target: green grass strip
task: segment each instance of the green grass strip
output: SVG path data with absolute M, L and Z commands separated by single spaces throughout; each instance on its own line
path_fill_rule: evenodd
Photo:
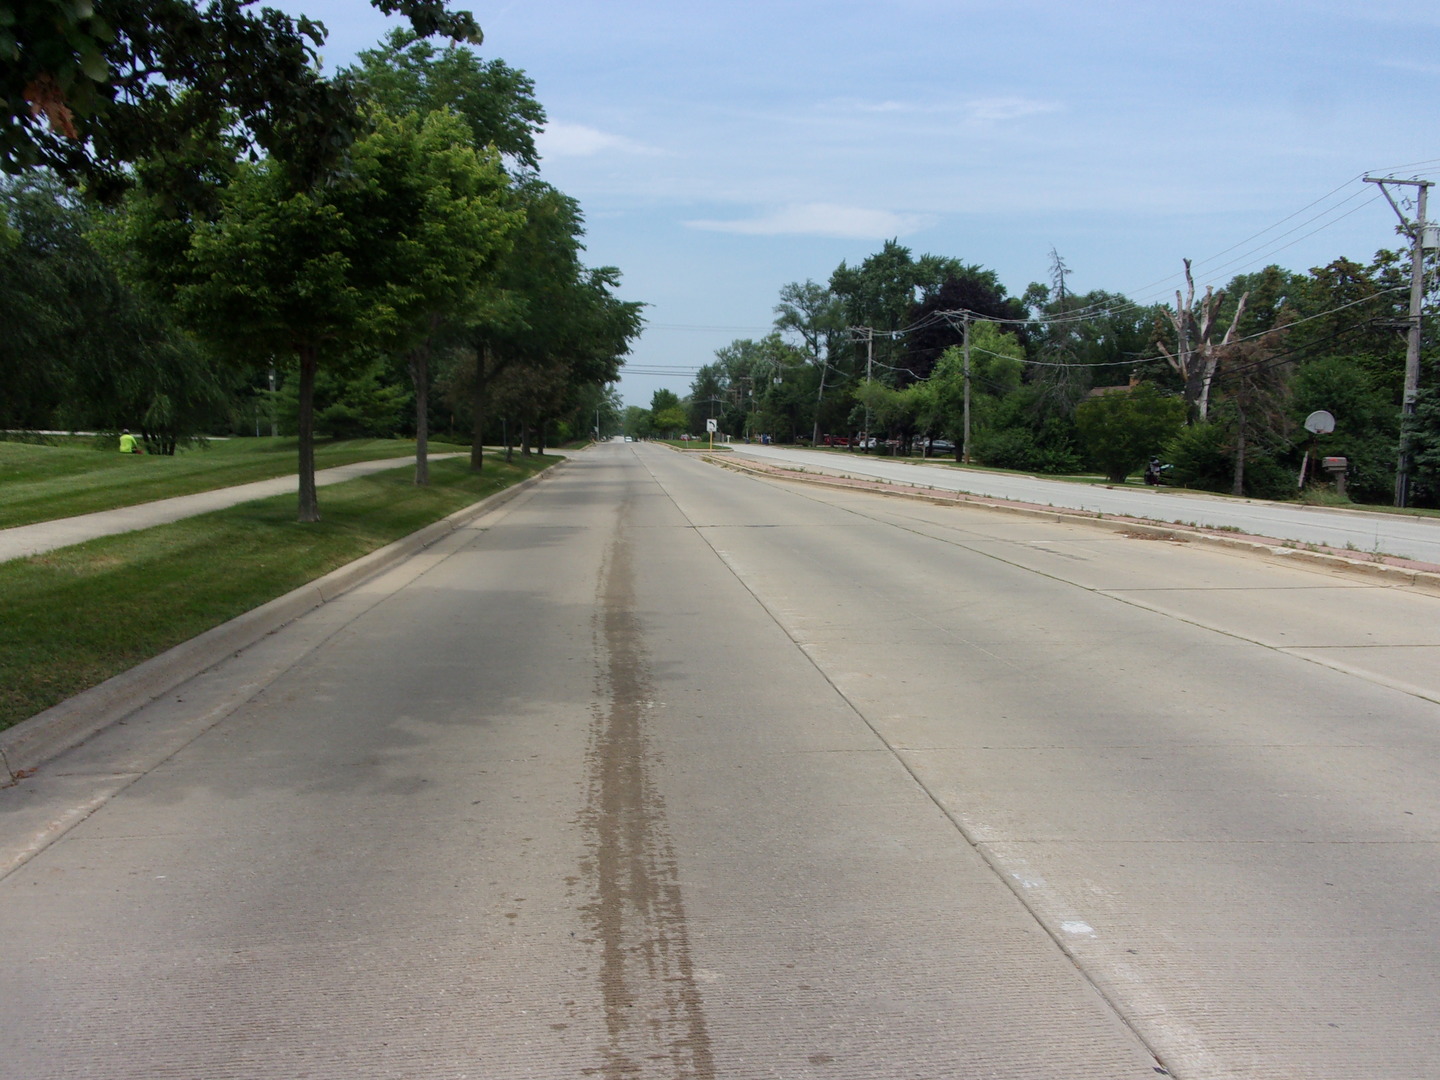
M 260 437 L 215 441 L 202 448 L 182 449 L 175 456 L 129 455 L 74 443 L 44 444 L 0 441 L 0 529 L 57 519 L 297 473 L 298 451 L 296 439 Z M 383 458 L 414 456 L 414 441 L 383 439 L 320 441 L 316 447 L 317 469 Z M 465 448 L 431 443 L 431 453 L 442 453 Z
M 472 474 L 463 458 L 431 463 L 431 486 L 418 489 L 409 466 L 328 487 L 320 491 L 321 523 L 305 525 L 295 522 L 295 495 L 277 496 L 138 532 L 109 537 L 0 565 L 0 730 L 10 726 L 205 631 L 557 463 L 557 457 L 517 458 L 511 465 L 490 457 L 482 474 Z

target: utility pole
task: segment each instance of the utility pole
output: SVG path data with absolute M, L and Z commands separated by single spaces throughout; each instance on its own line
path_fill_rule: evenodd
M 870 327 L 864 327 L 867 347 L 866 378 L 867 383 L 872 380 L 874 330 Z M 864 441 L 870 438 L 871 419 L 869 406 L 867 404 L 866 411 Z M 868 452 L 868 444 L 865 448 Z
M 1426 211 L 1428 189 L 1433 182 L 1415 179 L 1375 178 L 1366 176 L 1363 181 L 1377 184 L 1399 217 L 1402 228 L 1412 236 L 1412 275 L 1405 375 L 1402 403 L 1401 428 L 1393 505 L 1404 508 L 1408 503 L 1411 457 L 1411 437 L 1418 390 L 1422 331 L 1422 309 L 1424 290 L 1424 258 L 1427 226 Z M 1411 222 L 1391 195 L 1386 185 L 1414 186 L 1417 190 L 1417 220 Z
M 962 462 L 970 464 L 970 418 L 971 396 L 970 335 L 971 321 L 970 314 L 967 310 L 963 319 L 963 416 L 962 439 Z

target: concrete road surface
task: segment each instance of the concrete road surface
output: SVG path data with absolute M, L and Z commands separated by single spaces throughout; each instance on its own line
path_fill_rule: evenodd
M 1355 1078 L 1440 1076 L 1440 599 L 1223 552 L 987 513 L 755 480 L 649 445 L 608 444 L 582 454 L 560 475 L 408 563 L 243 652 L 0 796 L 0 1074 L 6 1077 L 825 1078 Z
M 1393 556 L 1440 565 L 1440 518 L 1229 498 L 1164 487 L 1086 485 L 1034 476 L 966 470 L 912 459 L 881 458 L 861 453 L 849 454 L 740 443 L 730 448 L 734 452 L 771 461 L 802 465 L 808 469 L 927 485 L 943 491 L 963 491 L 975 495 L 1175 523 L 1235 529 L 1255 536 Z

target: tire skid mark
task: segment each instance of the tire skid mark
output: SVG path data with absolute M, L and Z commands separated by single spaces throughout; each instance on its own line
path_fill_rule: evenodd
M 642 630 L 635 614 L 633 559 L 624 533 L 623 524 L 602 566 L 595 619 L 598 690 L 588 758 L 588 792 L 582 822 L 588 837 L 582 871 L 591 896 L 581 912 L 600 951 L 600 986 L 607 1036 L 600 1067 L 583 1071 L 610 1080 L 713 1080 L 715 1073 L 700 993 L 694 975 L 676 855 L 668 832 L 664 802 L 650 773 L 655 756 L 645 727 L 653 692 Z

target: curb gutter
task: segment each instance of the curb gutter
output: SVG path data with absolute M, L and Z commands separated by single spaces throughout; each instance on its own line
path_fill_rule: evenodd
M 509 501 L 565 466 L 568 458 L 539 473 L 368 554 L 282 596 L 203 633 L 7 729 L 0 732 L 0 786 L 29 776 L 33 770 L 235 653 L 386 570 Z
M 896 498 L 914 499 L 938 505 L 963 506 L 1072 524 L 1081 524 L 1138 538 L 1188 542 L 1335 570 L 1392 586 L 1405 586 L 1440 595 L 1440 571 L 1351 558 L 1332 550 L 1313 550 L 1263 538 L 1220 535 L 1197 528 L 1124 517 L 1103 517 L 1083 511 L 1031 506 L 956 492 L 946 496 L 933 489 L 908 488 L 882 481 L 814 472 L 802 472 L 737 460 L 705 457 L 710 463 L 754 476 L 824 487 L 866 491 Z

